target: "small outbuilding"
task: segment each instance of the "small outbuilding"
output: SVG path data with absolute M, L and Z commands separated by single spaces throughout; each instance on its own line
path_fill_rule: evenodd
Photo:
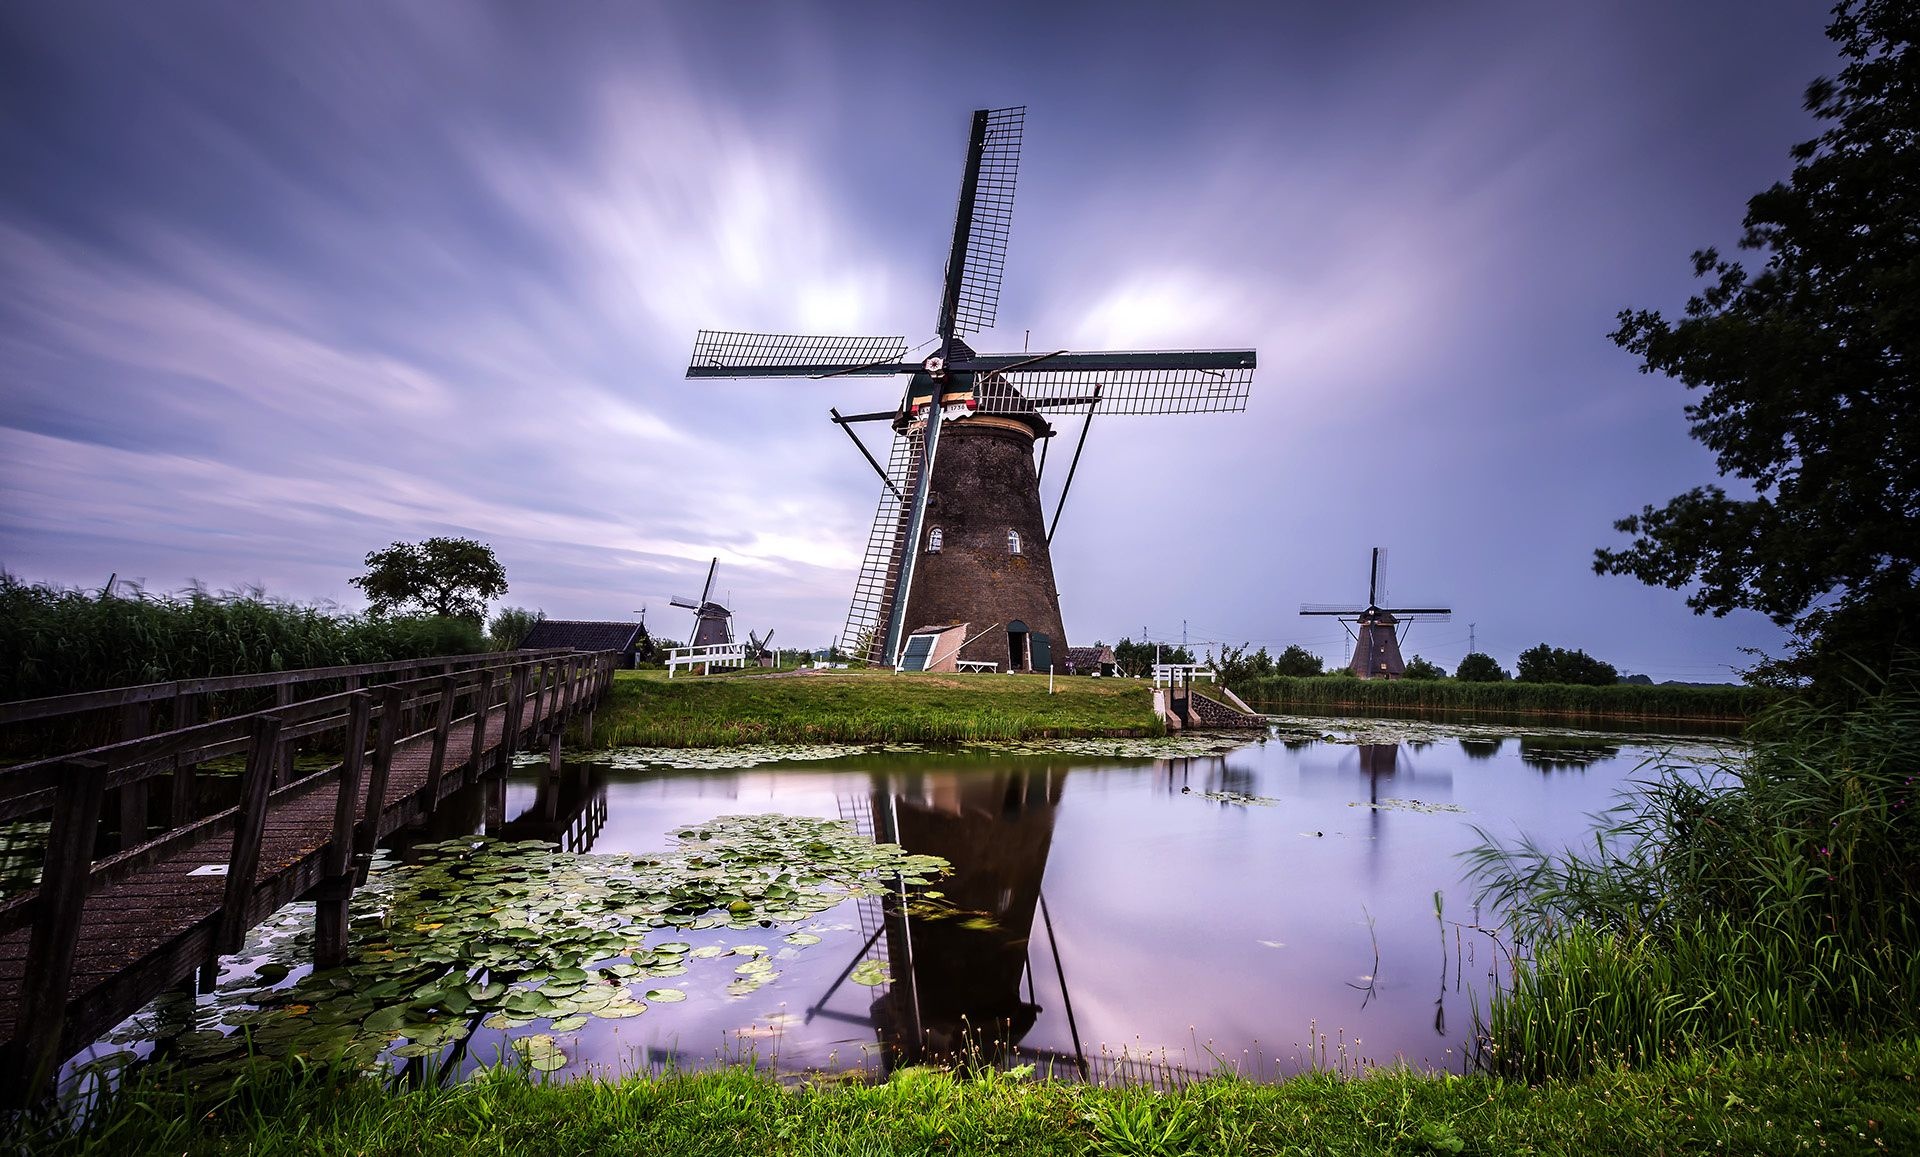
M 577 621 L 543 619 L 534 625 L 520 645 L 521 649 L 553 649 L 564 648 L 579 651 L 618 651 L 621 655 L 621 666 L 632 667 L 651 649 L 651 641 L 643 625 L 629 622 Z
M 1065 673 L 1072 674 L 1112 677 L 1115 673 L 1115 655 L 1113 649 L 1105 644 L 1089 647 L 1071 647 L 1066 650 Z

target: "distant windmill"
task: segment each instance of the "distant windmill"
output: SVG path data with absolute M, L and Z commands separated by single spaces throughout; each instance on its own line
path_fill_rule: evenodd
M 1395 629 L 1400 623 L 1403 634 L 1417 616 L 1435 621 L 1447 621 L 1452 609 L 1434 607 L 1392 608 L 1380 606 L 1380 575 L 1383 550 L 1375 546 L 1372 553 L 1368 604 L 1363 607 L 1347 607 L 1312 604 L 1302 605 L 1301 615 L 1338 617 L 1343 621 L 1352 620 L 1355 645 L 1349 668 L 1359 678 L 1400 678 L 1404 673 L 1404 663 Z
M 1049 547 L 1093 415 L 1239 411 L 1244 409 L 1257 356 L 1254 351 L 975 353 L 960 336 L 995 327 L 1026 110 L 1017 107 L 975 111 L 936 329 L 937 350 L 922 362 L 904 362 L 909 347 L 904 337 L 832 337 L 700 331 L 687 373 L 688 378 L 910 376 L 903 397 L 892 410 L 843 416 L 830 410 L 884 483 L 841 643 L 864 662 L 893 666 L 916 626 L 972 623 L 976 632 L 954 657 L 1022 670 L 1046 670 L 1066 649 Z M 1038 488 L 1053 430 L 1044 411 L 1085 415 L 1083 426 L 1051 523 L 1046 520 Z M 851 428 L 863 421 L 887 421 L 895 436 L 885 468 Z
M 774 634 L 774 630 L 769 630 L 764 637 L 758 636 L 753 632 L 749 631 L 749 657 L 758 660 L 766 656 L 768 647 Z
M 712 562 L 702 594 L 697 601 L 683 596 L 671 598 L 671 605 L 694 610 L 696 614 L 695 626 L 687 645 L 696 646 L 731 643 L 733 639 L 730 609 L 711 600 L 717 564 L 717 556 Z

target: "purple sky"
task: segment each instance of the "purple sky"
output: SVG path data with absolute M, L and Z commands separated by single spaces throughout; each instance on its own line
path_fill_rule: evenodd
M 165 591 L 194 580 L 358 607 L 350 579 L 369 549 L 436 534 L 492 543 L 513 584 L 505 601 L 569 618 L 621 618 L 645 604 L 656 633 L 687 633 L 668 596 L 695 592 L 714 553 L 740 630 L 773 628 L 787 645 L 825 645 L 842 621 L 879 484 L 825 414 L 888 408 L 894 381 L 685 382 L 681 377 L 697 327 L 930 337 L 972 108 L 1030 106 L 999 329 L 976 348 L 1129 348 L 1258 347 L 1261 366 L 1246 413 L 1097 420 L 1053 550 L 1070 641 L 1139 636 L 1306 646 L 1343 661 L 1345 633 L 1298 604 L 1364 599 L 1368 548 L 1386 545 L 1394 598 L 1451 601 L 1454 622 L 1414 626 L 1407 647 L 1451 667 L 1476 639 L 1501 662 L 1544 640 L 1662 678 L 1725 679 L 1742 646 L 1776 646 L 1781 634 L 1757 614 L 1696 619 L 1676 594 L 1590 573 L 1613 519 L 1713 478 L 1711 456 L 1686 437 L 1679 384 L 1645 375 L 1605 338 L 1622 306 L 1678 310 L 1691 288 L 1689 251 L 1735 241 L 1746 198 L 1789 171 L 1788 147 L 1818 131 L 1799 105 L 1808 80 L 1836 70 L 1820 5 L 1720 0 L 1566 5 L 1517 2 L 1442 5 L 387 5 L 13 4 L 0 11 L 0 566 L 26 579 L 98 587 L 112 571 Z

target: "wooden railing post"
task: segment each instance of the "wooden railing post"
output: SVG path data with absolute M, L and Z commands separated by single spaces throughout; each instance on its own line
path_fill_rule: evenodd
M 516 664 L 511 670 L 501 752 L 502 766 L 507 766 L 511 758 L 519 749 L 522 718 L 525 703 L 528 668 L 524 665 Z
M 176 755 L 173 762 L 170 789 L 169 825 L 174 828 L 184 827 L 195 819 L 197 809 L 195 780 L 198 764 Z M 197 696 L 177 693 L 173 702 L 172 725 L 177 731 L 197 725 L 199 701 Z
M 316 967 L 329 968 L 345 964 L 348 944 L 348 910 L 354 877 L 348 870 L 353 858 L 354 824 L 364 777 L 372 698 L 369 692 L 355 691 L 349 697 L 347 731 L 332 831 L 323 860 L 322 879 L 315 893 L 316 907 L 314 959 Z
M 431 751 L 426 780 L 426 805 L 429 810 L 438 805 L 441 780 L 443 775 L 450 728 L 457 694 L 457 677 L 448 673 L 440 680 L 439 704 L 435 719 Z
M 229 861 L 216 945 L 219 952 L 229 955 L 243 947 L 248 929 L 247 910 L 252 899 L 264 836 L 265 821 L 275 773 L 280 763 L 282 719 L 268 713 L 254 719 L 247 763 Z
M 119 806 L 119 847 L 124 850 L 145 842 L 148 817 L 149 786 L 145 778 L 123 784 L 117 791 Z M 118 737 L 122 742 L 145 738 L 152 730 L 154 704 L 150 701 L 130 704 L 121 709 Z
M 489 669 L 482 669 L 475 695 L 474 721 L 470 753 L 476 777 L 486 771 L 485 750 L 494 683 L 493 672 Z
M 404 701 L 404 691 L 397 685 L 389 685 L 385 688 L 376 735 L 373 759 L 369 774 L 364 813 L 355 840 L 356 881 L 364 881 L 380 834 L 379 828 L 384 809 L 384 798 L 389 778 L 392 756 Z
M 21 979 L 15 1037 L 15 1071 L 8 1083 L 19 1103 L 30 1102 L 44 1088 L 58 1064 L 74 955 L 79 939 L 108 767 L 100 760 L 77 760 L 63 765 L 36 903 L 37 910 Z

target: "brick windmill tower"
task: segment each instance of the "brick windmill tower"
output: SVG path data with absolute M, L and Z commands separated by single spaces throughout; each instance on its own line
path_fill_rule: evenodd
M 905 337 L 835 337 L 700 331 L 688 370 L 688 378 L 907 376 L 905 393 L 891 410 L 847 415 L 829 411 L 881 477 L 883 487 L 841 644 L 866 663 L 924 670 L 973 661 L 1005 670 L 1044 671 L 1062 660 L 1066 646 L 1049 548 L 1093 415 L 1239 411 L 1244 409 L 1256 361 L 1255 351 L 976 353 L 962 338 L 994 327 L 1009 232 L 1025 110 L 1020 107 L 974 112 L 956 220 L 930 356 L 910 363 Z M 1079 439 L 1050 520 L 1039 493 L 1056 417 L 1080 416 Z M 887 422 L 894 438 L 884 467 L 852 428 L 868 421 Z

